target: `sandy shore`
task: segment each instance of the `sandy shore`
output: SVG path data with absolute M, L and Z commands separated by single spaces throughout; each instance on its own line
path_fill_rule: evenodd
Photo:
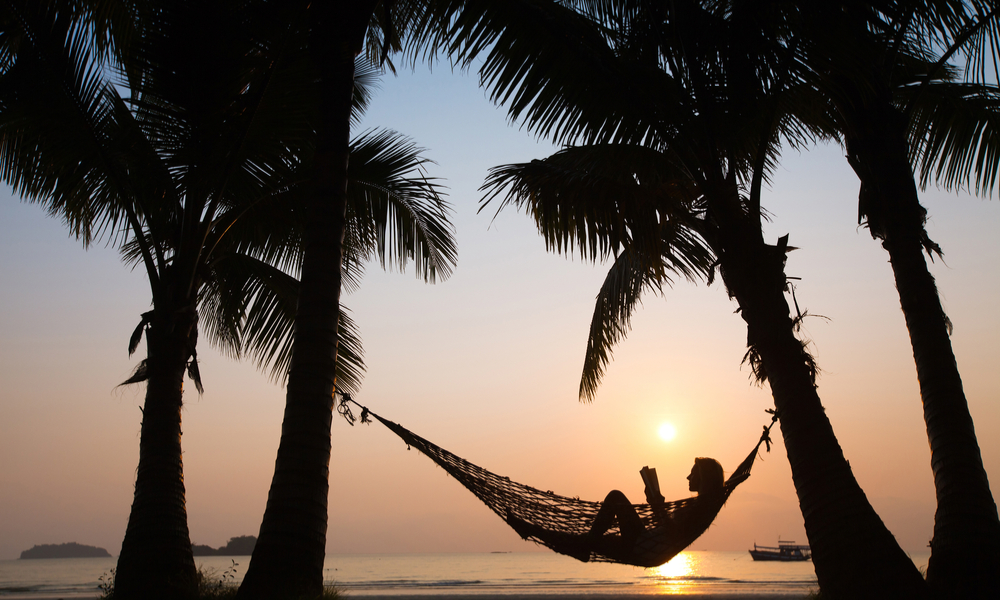
M 446 594 L 424 593 L 396 594 L 363 594 L 341 593 L 342 600 L 650 600 L 654 598 L 679 598 L 686 597 L 698 600 L 804 600 L 810 596 L 801 594 L 785 594 L 766 591 L 755 592 L 751 588 L 737 593 L 703 593 L 693 590 L 683 593 L 648 593 L 614 594 L 592 593 L 544 593 L 482 594 Z M 97 595 L 74 595 L 52 596 L 24 595 L 16 593 L 12 595 L 3 595 L 2 600 L 97 600 Z
M 751 593 L 734 594 L 590 594 L 465 594 L 461 595 L 445 594 L 415 594 L 392 596 L 381 595 L 375 596 L 347 595 L 341 596 L 355 600 L 613 600 L 649 600 L 653 598 L 695 598 L 699 600 L 801 600 L 809 596 L 793 594 L 777 594 L 764 592 L 757 594 Z
M 464 595 L 442 594 L 359 595 L 345 594 L 341 596 L 347 600 L 613 600 L 649 600 L 653 598 L 678 598 L 687 597 L 699 600 L 803 600 L 809 596 L 750 592 L 735 594 L 722 593 L 692 594 L 566 594 L 561 593 L 545 594 L 470 594 Z M 96 596 L 5 596 L 4 600 L 23 600 L 27 598 L 31 600 L 94 600 Z

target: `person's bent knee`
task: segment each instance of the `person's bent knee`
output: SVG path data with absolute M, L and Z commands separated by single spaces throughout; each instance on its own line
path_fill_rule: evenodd
M 627 497 L 624 493 L 618 490 L 611 490 L 607 495 L 603 503 L 622 504 L 631 504 Z

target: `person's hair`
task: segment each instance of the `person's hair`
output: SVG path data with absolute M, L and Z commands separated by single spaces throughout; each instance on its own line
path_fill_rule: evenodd
M 700 476 L 700 485 L 699 494 L 720 494 L 724 486 L 724 473 L 721 464 L 713 458 L 699 457 L 694 460 Z

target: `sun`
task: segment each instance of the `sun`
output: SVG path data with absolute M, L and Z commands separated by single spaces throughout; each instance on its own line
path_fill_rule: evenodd
M 672 424 L 668 423 L 664 423 L 659 426 L 658 433 L 661 439 L 667 442 L 671 441 L 675 438 L 677 433 L 676 428 Z

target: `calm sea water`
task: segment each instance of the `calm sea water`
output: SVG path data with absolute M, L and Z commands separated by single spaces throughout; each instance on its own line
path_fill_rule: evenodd
M 745 595 L 749 598 L 764 594 L 802 597 L 817 587 L 811 562 L 797 563 L 753 562 L 747 552 L 720 552 L 694 551 L 682 553 L 661 567 L 650 569 L 608 564 L 589 564 L 551 553 L 329 555 L 325 561 L 325 579 L 350 596 L 386 595 L 555 594 L 635 594 L 664 595 L 716 593 Z M 99 594 L 99 578 L 115 567 L 116 558 L 99 559 L 0 560 L 0 599 L 91 598 Z M 196 561 L 217 580 L 228 571 L 240 581 L 250 557 L 202 557 Z M 918 566 L 926 566 L 927 554 L 912 557 Z

